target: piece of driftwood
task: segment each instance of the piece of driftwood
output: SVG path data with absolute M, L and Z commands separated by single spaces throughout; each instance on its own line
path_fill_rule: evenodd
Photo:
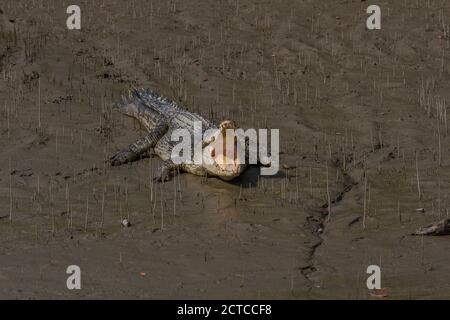
M 448 218 L 442 220 L 417 229 L 413 234 L 414 235 L 429 235 L 433 236 L 446 235 L 450 235 L 450 219 Z

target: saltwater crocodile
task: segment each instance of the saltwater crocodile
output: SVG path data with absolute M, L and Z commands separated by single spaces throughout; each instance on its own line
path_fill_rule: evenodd
M 115 108 L 121 113 L 136 119 L 141 123 L 148 133 L 124 149 L 111 156 L 109 162 L 114 166 L 137 160 L 145 155 L 158 155 L 164 163 L 158 170 L 154 180 L 161 181 L 169 180 L 175 172 L 183 171 L 198 175 L 216 176 L 224 180 L 230 180 L 240 175 L 246 167 L 245 158 L 239 157 L 237 150 L 237 139 L 234 140 L 234 156 L 224 164 L 223 158 L 227 155 L 224 147 L 222 154 L 216 154 L 214 141 L 219 141 L 218 137 L 225 137 L 225 129 L 234 129 L 234 123 L 228 120 L 222 122 L 218 125 L 212 121 L 207 120 L 201 116 L 183 109 L 175 102 L 161 96 L 154 91 L 141 89 L 134 89 L 129 91 L 128 96 L 123 96 L 120 102 L 115 104 Z M 212 157 L 213 161 L 196 164 L 191 161 L 175 164 L 171 156 L 176 142 L 171 140 L 172 132 L 176 129 L 186 129 L 194 135 L 194 122 L 201 123 L 202 134 L 207 130 L 215 132 L 206 140 L 202 140 L 202 158 L 204 153 Z

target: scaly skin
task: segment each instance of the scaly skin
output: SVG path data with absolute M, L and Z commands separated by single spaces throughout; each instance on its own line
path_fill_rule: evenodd
M 206 129 L 217 129 L 217 133 L 207 141 L 203 141 L 202 148 L 214 156 L 214 147 L 212 143 L 219 134 L 224 134 L 225 130 L 234 127 L 232 121 L 225 121 L 218 125 L 211 121 L 205 119 L 199 115 L 190 112 L 180 107 L 173 101 L 160 97 L 157 93 L 150 90 L 138 90 L 134 89 L 118 103 L 115 106 L 119 112 L 136 119 L 144 126 L 148 133 L 129 146 L 110 157 L 110 163 L 114 166 L 137 160 L 143 156 L 150 153 L 158 156 L 164 161 L 154 180 L 161 181 L 169 180 L 176 171 L 183 171 L 198 175 L 205 175 L 216 176 L 225 180 L 230 180 L 240 175 L 246 167 L 243 161 L 235 159 L 231 165 L 221 165 L 217 163 L 197 165 L 190 163 L 174 164 L 171 159 L 172 150 L 176 142 L 171 141 L 172 130 L 183 128 L 189 130 L 192 135 L 194 134 L 194 122 L 199 120 L 202 124 L 202 136 Z

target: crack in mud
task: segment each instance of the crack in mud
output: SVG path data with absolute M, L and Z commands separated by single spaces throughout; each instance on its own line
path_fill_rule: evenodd
M 307 260 L 309 263 L 305 266 L 300 268 L 302 275 L 309 281 L 313 282 L 311 275 L 317 270 L 315 266 L 314 259 L 317 249 L 323 244 L 324 240 L 321 236 L 325 229 L 328 216 L 328 203 L 326 203 L 321 206 L 311 209 L 312 213 L 307 217 L 307 221 L 304 226 L 309 229 L 312 235 L 316 240 L 314 244 L 310 246 Z M 331 203 L 335 205 L 342 201 L 346 193 L 350 192 L 354 186 L 358 184 L 352 177 L 341 168 L 341 172 L 344 178 L 344 180 L 342 188 L 333 199 Z

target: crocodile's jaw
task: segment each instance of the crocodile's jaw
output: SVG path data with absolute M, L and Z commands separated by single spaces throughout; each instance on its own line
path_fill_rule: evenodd
M 234 179 L 241 175 L 241 174 L 244 170 L 245 169 L 245 165 L 239 165 L 234 172 L 230 173 L 230 172 L 225 173 L 227 174 L 218 175 L 219 178 L 226 181 L 229 181 Z
M 229 181 L 237 177 L 243 172 L 245 168 L 245 164 L 241 163 L 238 159 L 222 159 L 226 157 L 219 157 L 221 156 L 215 158 L 217 159 L 216 166 L 216 171 L 219 171 L 219 174 L 216 175 L 223 180 Z
M 203 149 L 204 158 L 208 158 L 209 161 L 204 162 L 203 166 L 210 175 L 216 176 L 223 180 L 229 181 L 239 176 L 245 169 L 245 159 L 240 159 L 240 158 L 237 152 L 237 146 L 235 146 L 233 159 L 230 158 L 222 154 L 216 156 L 215 151 L 214 142 Z

